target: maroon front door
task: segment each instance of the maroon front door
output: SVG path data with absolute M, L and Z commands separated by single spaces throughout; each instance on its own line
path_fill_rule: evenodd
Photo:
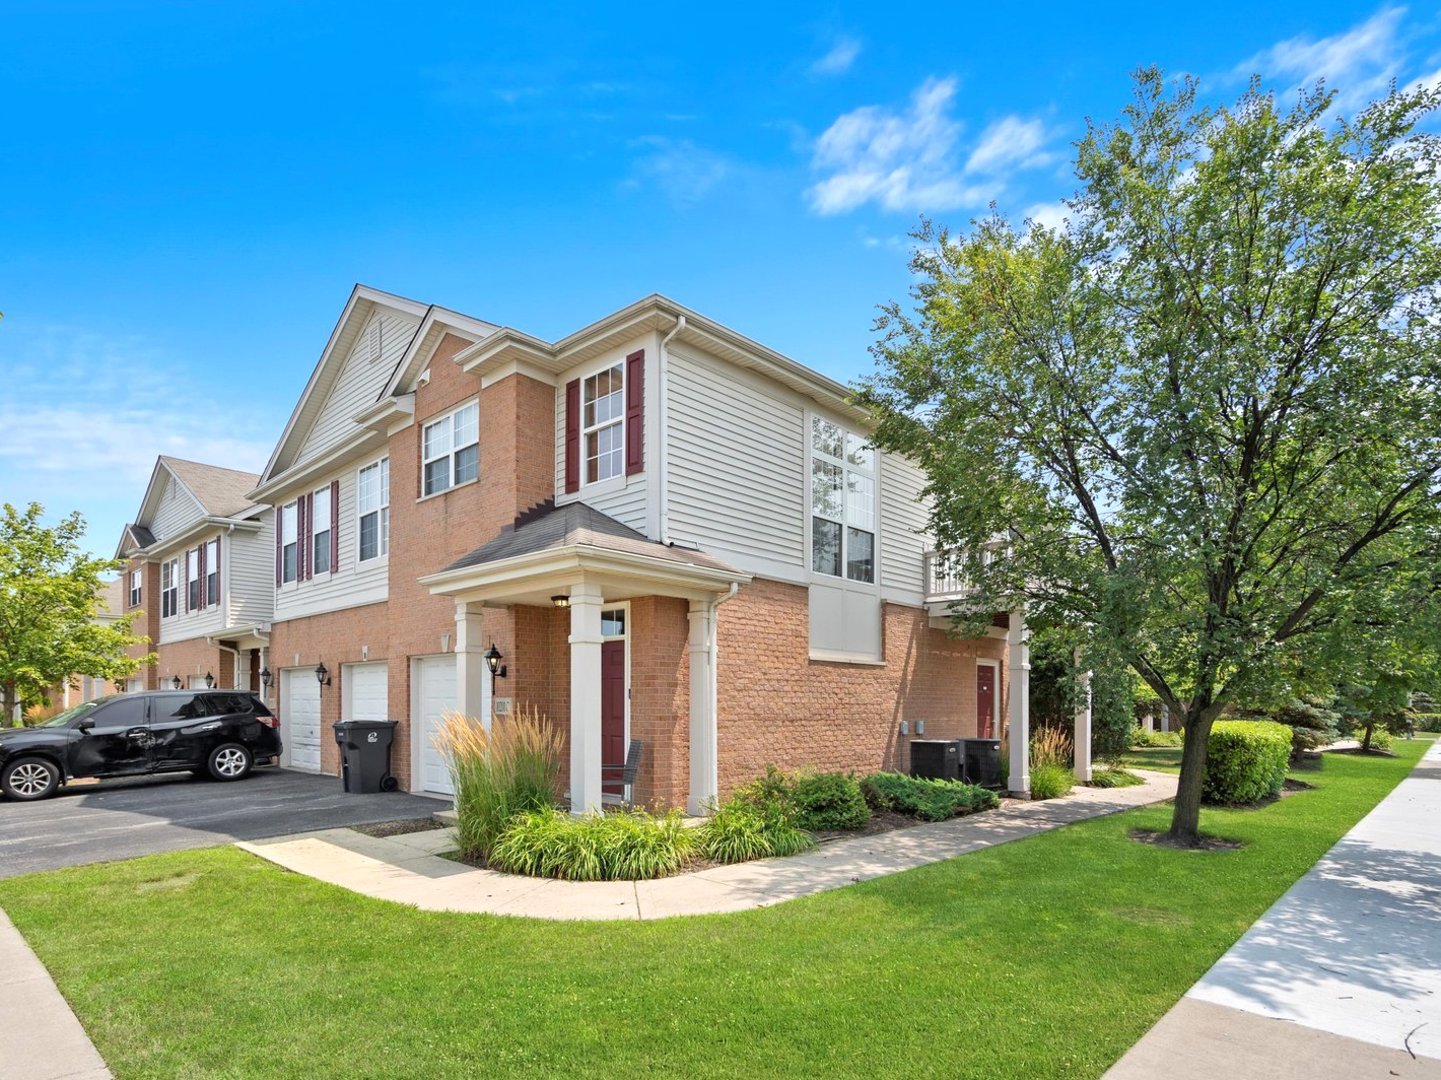
M 601 665 L 601 759 L 604 766 L 622 766 L 626 759 L 625 730 L 625 642 L 620 640 L 602 642 Z M 622 786 L 619 782 L 620 768 L 606 768 L 606 777 L 616 777 L 616 782 L 604 784 L 603 791 L 608 794 L 623 795 Z
M 977 667 L 977 698 L 978 738 L 995 738 L 994 722 L 996 697 L 996 666 L 980 663 Z

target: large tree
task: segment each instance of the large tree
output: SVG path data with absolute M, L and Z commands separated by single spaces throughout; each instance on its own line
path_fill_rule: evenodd
M 890 305 L 881 319 L 877 374 L 859 392 L 879 419 L 878 444 L 914 455 L 927 469 L 937 543 L 975 590 L 957 614 L 966 621 L 1023 601 L 1037 622 L 1083 628 L 1119 653 L 1187 728 L 1171 834 L 1176 843 L 1196 843 L 1208 734 L 1227 703 L 1294 681 L 1298 671 L 1320 682 L 1394 617 L 1395 582 L 1422 586 L 1437 563 L 1441 453 L 1440 197 L 1437 140 L 1417 129 L 1438 107 L 1436 92 L 1392 93 L 1349 118 L 1334 115 L 1333 96 L 1318 86 L 1284 109 L 1256 83 L 1232 108 L 1202 107 L 1192 80 L 1169 85 L 1158 71 L 1139 72 L 1135 100 L 1114 125 L 1091 124 L 1077 146 L 1078 187 L 1065 228 L 1014 227 L 995 213 L 960 235 L 927 226 L 914 259 L 914 308 Z M 986 561 L 977 554 L 1000 539 L 1005 557 Z
M 76 512 L 52 527 L 43 524 L 43 507 L 32 502 L 23 513 L 7 502 L 0 517 L 0 710 L 0 727 L 10 724 L 17 705 L 43 702 L 47 689 L 77 674 L 115 680 L 135 672 L 146 660 L 127 657 L 126 649 L 145 640 L 131 634 L 134 612 L 105 623 L 96 620 L 102 604 L 100 575 L 118 568 L 118 563 L 88 556 L 79 545 L 86 529 L 81 515 Z

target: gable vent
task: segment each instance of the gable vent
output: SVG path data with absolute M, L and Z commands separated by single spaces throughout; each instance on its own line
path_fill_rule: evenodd
M 382 351 L 382 326 L 381 319 L 377 318 L 369 325 L 368 336 L 369 357 L 371 364 L 380 360 Z

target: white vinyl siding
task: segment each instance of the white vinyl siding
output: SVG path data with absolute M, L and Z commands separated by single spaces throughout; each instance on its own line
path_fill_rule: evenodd
M 764 381 L 727 364 L 671 350 L 669 378 L 669 493 L 671 538 L 697 542 L 702 548 L 753 572 L 776 574 L 790 580 L 803 580 L 808 564 L 806 547 L 806 434 L 804 409 L 781 393 L 767 393 Z
M 267 512 L 261 520 L 263 528 L 257 533 L 236 531 L 227 537 L 225 559 L 229 605 L 228 626 L 242 626 L 271 621 L 274 611 L 274 512 Z
M 177 614 L 172 617 L 162 617 L 158 644 L 167 644 L 220 633 L 226 628 L 226 606 L 223 602 L 223 593 L 218 603 L 206 605 L 206 587 L 208 574 L 214 567 L 207 564 L 207 576 L 199 576 L 199 549 L 207 548 L 207 560 L 213 559 L 215 548 L 208 545 L 223 543 L 218 534 L 198 537 L 176 556 L 178 569 Z M 195 584 L 200 606 L 186 609 L 186 600 L 192 580 Z M 223 551 L 221 573 L 225 573 Z
M 170 477 L 149 524 L 153 536 L 158 540 L 163 540 L 193 525 L 204 513 L 202 507 L 180 484 L 174 477 Z
M 320 405 L 316 420 L 296 456 L 297 463 L 311 459 L 352 436 L 358 430 L 352 417 L 375 403 L 414 335 L 419 320 L 395 313 L 383 312 L 372 316 L 357 338 L 331 389 Z M 372 356 L 373 335 L 380 334 L 380 353 L 378 359 Z
M 923 560 L 925 551 L 931 546 L 926 535 L 929 511 L 921 496 L 926 480 L 921 468 L 900 455 L 882 454 L 880 465 L 882 496 L 880 530 L 882 584 L 888 598 L 918 605 L 923 602 L 925 586 Z
M 357 563 L 356 467 L 346 465 L 340 471 L 322 478 L 327 485 L 332 479 L 339 482 L 338 535 L 338 557 L 331 573 L 275 592 L 274 618 L 279 621 L 386 601 L 388 592 L 387 559 L 377 559 Z M 273 533 L 269 533 L 268 579 L 273 589 L 275 556 Z

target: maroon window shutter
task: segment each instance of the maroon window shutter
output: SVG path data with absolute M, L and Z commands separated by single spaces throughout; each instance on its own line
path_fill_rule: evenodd
M 577 378 L 566 385 L 565 410 L 565 493 L 574 493 L 580 489 L 580 431 L 581 427 L 580 382 Z
M 335 573 L 338 568 L 338 537 L 339 515 L 339 480 L 333 480 L 330 487 L 330 572 Z
M 208 606 L 207 579 L 207 543 L 201 543 L 198 548 L 197 568 L 198 572 L 198 609 L 203 610 Z
M 282 527 L 283 508 L 278 506 L 275 509 L 274 522 L 275 544 L 275 583 L 277 588 L 282 585 L 283 548 L 282 539 Z
M 625 468 L 626 475 L 634 475 L 642 472 L 644 468 L 644 368 L 645 354 L 642 349 L 626 357 L 625 386 L 626 393 Z

